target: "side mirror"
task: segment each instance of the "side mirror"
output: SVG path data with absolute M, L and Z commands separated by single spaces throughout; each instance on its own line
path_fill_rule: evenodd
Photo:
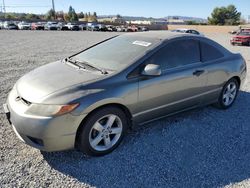
M 141 74 L 145 76 L 160 76 L 161 74 L 161 69 L 159 65 L 153 64 L 148 64 L 148 66 L 147 64 Z

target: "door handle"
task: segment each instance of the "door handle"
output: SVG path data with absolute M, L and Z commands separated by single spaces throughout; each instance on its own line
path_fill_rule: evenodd
M 202 70 L 195 70 L 197 71 L 193 72 L 193 75 L 198 77 L 204 73 L 206 71 Z

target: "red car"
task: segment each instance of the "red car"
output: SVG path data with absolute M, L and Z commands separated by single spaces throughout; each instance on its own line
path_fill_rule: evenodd
M 137 27 L 133 25 L 134 26 L 129 26 L 127 29 L 128 32 L 137 32 L 138 30 L 138 28 Z
M 238 44 L 239 45 L 245 45 L 250 46 L 250 31 L 248 31 L 244 30 L 240 32 L 233 37 L 230 41 L 232 45 Z
M 32 23 L 31 25 L 31 29 L 34 30 L 44 30 L 44 25 L 42 23 L 38 22 L 36 23 Z

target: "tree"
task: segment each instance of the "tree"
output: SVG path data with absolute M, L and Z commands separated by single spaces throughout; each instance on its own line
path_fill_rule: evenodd
M 84 15 L 84 21 L 88 22 L 88 14 L 86 12 Z
M 78 21 L 78 17 L 75 11 L 72 7 L 71 5 L 69 8 L 68 14 L 69 18 L 69 21 L 73 22 L 74 21 Z
M 68 21 L 66 22 L 70 21 L 70 20 L 69 16 L 66 12 L 63 17 L 65 21 Z
M 216 25 L 238 25 L 240 23 L 241 13 L 237 11 L 236 7 L 234 5 L 230 5 L 226 7 L 216 7 L 213 11 L 211 15 L 211 19 L 209 16 L 208 20 L 209 24 Z
M 83 18 L 85 17 L 83 12 L 81 12 L 78 14 L 78 18 L 84 19 Z
M 95 11 L 92 16 L 92 20 L 91 18 L 92 22 L 97 22 L 97 13 Z
M 53 9 L 50 9 L 45 16 L 45 19 L 48 20 L 54 20 L 55 18 L 56 13 L 55 12 Z
M 6 15 L 5 13 L 5 18 L 8 19 L 15 19 L 16 17 L 14 13 L 7 13 Z
M 64 12 L 62 11 L 57 11 L 56 14 L 56 19 L 59 20 L 64 20 Z
M 35 14 L 27 14 L 25 18 L 28 20 L 37 20 L 41 18 L 37 15 Z
M 194 21 L 190 20 L 186 22 L 188 26 L 189 25 L 198 25 L 198 23 Z

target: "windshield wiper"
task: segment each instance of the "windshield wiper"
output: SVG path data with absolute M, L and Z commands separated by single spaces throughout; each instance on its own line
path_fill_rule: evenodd
M 63 59 L 67 62 L 69 62 L 78 67 L 82 69 L 86 69 L 84 65 L 83 67 L 80 63 L 69 58 L 67 58 Z
M 98 71 L 102 73 L 103 74 L 108 74 L 108 72 L 106 70 L 102 69 L 99 68 L 92 65 L 88 63 L 83 61 L 73 60 L 70 58 L 66 58 L 66 61 L 68 61 L 76 65 L 81 68 L 86 69 L 86 66 L 93 69 Z

